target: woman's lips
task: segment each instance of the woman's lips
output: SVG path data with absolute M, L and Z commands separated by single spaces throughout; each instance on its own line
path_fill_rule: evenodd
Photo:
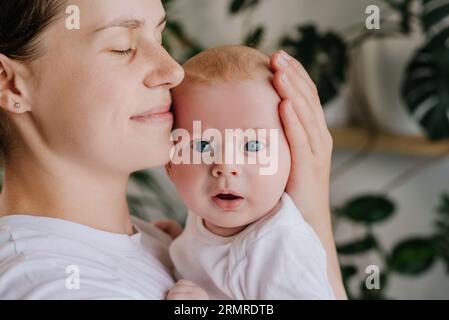
M 162 122 L 173 121 L 173 115 L 171 111 L 170 113 L 170 106 L 165 106 L 158 108 L 154 108 L 143 113 L 136 115 L 132 116 L 130 119 L 134 121 L 143 122 Z
M 233 194 L 227 193 L 220 193 L 212 197 L 212 201 L 219 207 L 226 210 L 236 209 L 244 200 L 244 198 Z

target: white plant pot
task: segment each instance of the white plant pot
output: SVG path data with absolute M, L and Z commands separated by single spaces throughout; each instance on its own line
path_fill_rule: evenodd
M 324 111 L 325 115 L 326 122 L 329 128 L 337 128 L 344 127 L 348 124 L 350 111 L 349 108 L 349 89 L 347 83 L 340 88 L 339 95 L 335 98 L 327 103 L 326 103 Z
M 378 124 L 381 129 L 393 133 L 410 135 L 423 134 L 423 131 L 407 110 L 404 102 L 401 97 L 400 88 L 405 75 L 405 69 L 416 51 L 424 42 L 424 38 L 418 34 L 414 36 L 393 38 L 377 39 L 371 39 L 365 42 L 362 46 L 360 59 L 357 63 L 359 69 L 358 72 L 361 78 L 367 99 Z

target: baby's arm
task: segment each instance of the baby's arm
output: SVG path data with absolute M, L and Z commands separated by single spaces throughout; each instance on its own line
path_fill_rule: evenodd
M 208 294 L 201 288 L 194 283 L 190 281 L 186 280 L 180 280 L 170 289 L 167 295 L 167 300 L 209 300 Z

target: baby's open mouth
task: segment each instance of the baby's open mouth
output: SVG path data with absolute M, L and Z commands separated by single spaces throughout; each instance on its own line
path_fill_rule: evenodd
M 215 194 L 212 198 L 213 203 L 222 209 L 229 210 L 235 209 L 236 208 L 243 202 L 244 198 L 236 193 L 235 192 L 229 193 L 231 192 L 222 192 Z
M 216 197 L 223 200 L 232 200 L 243 199 L 242 197 L 231 194 L 227 194 L 221 193 L 219 194 L 217 194 Z

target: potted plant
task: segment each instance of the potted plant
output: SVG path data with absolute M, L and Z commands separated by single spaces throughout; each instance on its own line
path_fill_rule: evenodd
M 397 132 L 417 133 L 424 131 L 431 140 L 442 139 L 449 137 L 449 51 L 449 0 L 383 0 L 386 6 L 382 9 L 381 30 L 366 30 L 362 21 L 357 27 L 363 26 L 361 32 L 352 37 L 349 33 L 342 35 L 333 32 L 319 33 L 314 25 L 300 26 L 298 38 L 284 37 L 281 44 L 302 62 L 317 84 L 324 105 L 335 97 L 342 83 L 348 79 L 355 99 L 356 121 L 362 121 L 370 127 Z M 367 119 L 376 123 L 367 123 Z

